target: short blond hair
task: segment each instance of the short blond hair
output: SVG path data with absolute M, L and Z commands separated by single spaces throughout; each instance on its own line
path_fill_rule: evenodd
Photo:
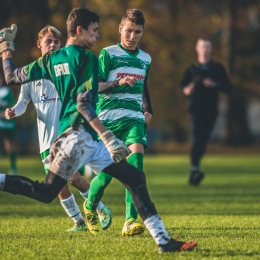
M 50 25 L 45 26 L 41 31 L 40 29 L 40 32 L 38 34 L 38 39 L 41 40 L 47 33 L 51 33 L 54 37 L 60 40 L 61 40 L 62 36 L 61 32 L 57 29 L 54 27 Z

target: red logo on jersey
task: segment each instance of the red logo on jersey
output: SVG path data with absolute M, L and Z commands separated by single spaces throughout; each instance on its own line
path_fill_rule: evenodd
M 132 76 L 138 78 L 136 79 L 140 80 L 144 81 L 145 77 L 141 75 L 128 73 L 119 73 L 121 72 L 117 73 L 117 78 L 124 78 L 128 76 Z

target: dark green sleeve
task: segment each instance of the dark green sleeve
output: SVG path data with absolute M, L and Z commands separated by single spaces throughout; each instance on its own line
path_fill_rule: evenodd
M 108 75 L 110 70 L 111 61 L 109 53 L 104 49 L 102 49 L 99 56 L 99 79 L 107 80 Z
M 50 55 L 48 54 L 42 57 L 41 57 L 35 61 L 28 65 L 26 67 L 27 74 L 30 81 L 33 81 L 38 80 L 43 78 L 51 80 L 50 71 Z

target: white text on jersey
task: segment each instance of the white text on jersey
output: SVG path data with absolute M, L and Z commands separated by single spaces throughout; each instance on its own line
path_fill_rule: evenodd
M 56 77 L 63 75 L 67 75 L 70 74 L 69 67 L 68 63 L 64 63 L 62 64 L 54 65 L 54 69 L 55 71 Z

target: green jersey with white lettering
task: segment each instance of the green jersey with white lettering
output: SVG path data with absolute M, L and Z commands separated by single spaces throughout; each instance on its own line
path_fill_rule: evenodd
M 142 94 L 144 85 L 144 81 L 148 78 L 151 61 L 150 55 L 139 49 L 136 54 L 132 54 L 120 44 L 118 44 L 102 49 L 99 58 L 99 78 L 108 82 L 120 79 L 129 76 L 135 76 L 137 80 L 133 87 L 126 85 L 114 88 L 99 95 L 99 99 L 97 105 L 97 111 L 99 118 L 105 126 L 109 128 L 109 125 L 116 124 L 120 122 L 133 121 L 144 123 L 145 122 L 143 109 L 142 108 Z
M 32 81 L 38 80 L 43 78 L 51 80 L 54 84 L 56 88 L 62 103 L 61 108 L 59 124 L 59 133 L 63 132 L 68 128 L 79 124 L 83 124 L 86 130 L 91 133 L 93 138 L 96 139 L 96 133 L 81 114 L 77 110 L 76 98 L 78 93 L 84 92 L 88 90 L 92 92 L 92 105 L 95 110 L 98 97 L 98 58 L 92 53 L 77 45 L 69 45 L 44 56 L 32 63 L 26 66 L 27 77 Z

